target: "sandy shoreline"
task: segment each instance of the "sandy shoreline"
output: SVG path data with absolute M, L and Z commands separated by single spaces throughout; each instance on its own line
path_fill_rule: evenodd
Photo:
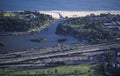
M 107 13 L 116 14 L 120 14 L 120 10 L 110 10 L 104 11 L 106 10 L 94 11 L 66 11 L 62 10 L 64 11 L 50 10 L 52 11 L 38 11 L 41 13 L 51 15 L 55 18 L 59 19 L 60 18 L 59 14 L 63 16 L 64 17 L 79 17 L 88 15 L 93 14 L 98 15 L 102 13 Z

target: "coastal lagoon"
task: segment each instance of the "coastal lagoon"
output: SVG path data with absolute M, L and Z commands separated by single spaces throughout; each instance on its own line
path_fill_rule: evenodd
M 6 44 L 5 45 L 5 46 L 2 47 L 1 45 L 0 50 L 2 53 L 8 52 L 21 51 L 26 49 L 35 48 L 42 48 L 50 46 L 55 46 L 59 44 L 71 44 L 77 42 L 78 40 L 73 37 L 69 35 L 59 35 L 55 34 L 56 30 L 56 28 L 58 25 L 59 24 L 64 21 L 58 21 L 50 25 L 50 27 L 46 30 L 44 30 L 36 34 L 21 35 L 15 35 L 9 36 L 11 35 L 7 36 L 0 36 L 0 41 Z M 45 38 L 48 39 L 44 42 L 33 42 L 30 40 L 36 38 L 35 39 Z M 67 41 L 62 43 L 58 42 L 58 39 L 60 39 L 63 38 L 67 39 Z

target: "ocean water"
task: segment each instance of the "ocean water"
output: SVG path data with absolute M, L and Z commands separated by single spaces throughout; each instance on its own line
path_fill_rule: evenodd
M 77 11 L 96 10 L 120 10 L 120 0 L 0 0 L 0 7 L 1 9 L 10 11 L 17 10 L 17 11 L 22 10 L 40 10 L 38 11 L 43 10 L 64 10 Z

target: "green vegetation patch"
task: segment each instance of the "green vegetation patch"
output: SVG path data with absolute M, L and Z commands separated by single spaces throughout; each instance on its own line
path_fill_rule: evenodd
M 72 28 L 81 28 L 85 25 L 83 24 L 79 25 L 68 25 Z
M 56 76 L 60 75 L 65 76 L 76 76 L 74 75 L 83 76 L 89 76 L 93 71 L 93 69 L 92 71 L 88 65 L 77 65 L 71 66 L 73 65 L 69 66 L 65 66 L 51 67 L 43 69 L 39 69 L 25 70 L 17 70 L 19 69 L 15 70 L 11 69 L 12 70 L 8 69 L 3 69 L 5 70 L 1 69 L 0 68 L 0 73 L 7 74 L 12 74 L 16 75 L 21 74 L 19 75 L 24 74 L 28 74 L 32 75 L 37 74 L 42 74 L 50 76 L 53 75 L 51 76 Z
M 0 32 L 27 32 L 38 31 L 43 30 L 39 27 L 45 26 L 43 27 L 47 27 L 47 25 L 49 25 L 53 20 L 52 16 L 44 14 L 42 14 L 38 12 L 27 11 L 19 12 L 14 12 L 0 11 L 0 15 L 1 19 L 0 26 L 1 24 Z
M 10 12 L 6 12 L 2 15 L 5 17 L 13 17 L 17 15 L 15 14 Z
M 113 41 L 119 41 L 120 35 L 119 28 L 115 28 L 114 25 L 117 26 L 115 25 L 119 26 L 119 25 L 115 23 L 119 21 L 120 21 L 120 15 L 106 14 L 101 15 L 103 14 L 99 15 L 94 15 L 94 18 L 92 15 L 88 16 L 90 15 L 83 17 L 73 18 L 69 18 L 65 20 L 65 22 L 60 25 L 62 26 L 58 26 L 56 31 L 58 35 L 59 34 L 68 34 L 72 35 L 81 41 L 83 40 L 87 40 L 87 43 L 94 44 L 105 43 Z M 110 24 L 109 26 L 113 26 L 110 28 L 108 26 L 108 25 L 107 26 L 105 25 L 106 23 Z M 113 22 L 116 24 L 111 25 Z

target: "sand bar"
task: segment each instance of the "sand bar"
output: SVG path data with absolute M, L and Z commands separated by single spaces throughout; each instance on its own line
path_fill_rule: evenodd
M 51 11 L 40 11 L 38 12 L 46 14 L 51 15 L 55 18 L 59 19 L 61 14 L 63 17 L 79 17 L 88 15 L 93 14 L 98 15 L 102 13 L 107 13 L 116 14 L 120 14 L 120 10 L 111 10 L 107 11 L 103 10 L 97 11 L 60 11 L 55 10 Z M 60 15 L 59 16 L 59 14 L 60 14 Z

